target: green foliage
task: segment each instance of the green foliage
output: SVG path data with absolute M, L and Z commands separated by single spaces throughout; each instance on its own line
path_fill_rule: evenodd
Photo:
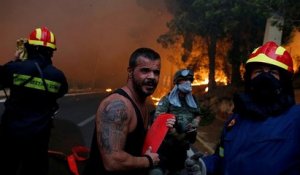
M 215 44 L 209 45 L 215 38 L 218 42 L 226 40 L 232 44 L 228 51 L 228 61 L 236 68 L 243 64 L 250 53 L 253 49 L 262 44 L 266 22 L 268 18 L 274 15 L 280 15 L 284 20 L 283 25 L 279 23 L 273 23 L 283 30 L 282 42 L 286 44 L 291 41 L 294 29 L 299 30 L 300 22 L 300 1 L 296 0 L 209 0 L 165 0 L 167 8 L 174 17 L 168 24 L 169 31 L 161 36 L 157 41 L 167 48 L 175 43 L 179 36 L 187 37 L 194 36 L 200 37 L 206 40 L 207 45 L 201 46 L 205 49 L 210 49 L 206 47 L 216 47 L 207 52 L 211 62 L 214 64 L 214 58 L 216 53 L 212 52 L 217 49 Z M 184 49 L 190 52 L 191 45 L 183 44 Z M 184 55 L 185 59 L 181 59 L 185 62 L 189 55 Z M 214 69 L 214 65 L 210 65 L 210 69 Z M 198 59 L 203 59 L 208 57 L 202 57 Z M 189 42 L 186 39 L 186 43 L 193 43 Z
M 284 21 L 283 25 L 275 21 L 273 25 L 275 25 L 280 28 L 281 28 L 283 32 L 282 41 L 285 44 L 290 43 L 293 36 L 294 29 L 298 30 L 299 32 L 300 22 L 300 12 L 299 10 L 300 6 L 300 2 L 297 0 L 252 0 L 254 4 L 256 4 L 261 13 L 265 15 L 267 17 L 269 17 L 273 15 L 281 16 L 282 17 Z
M 225 36 L 229 37 L 236 35 L 236 31 L 240 30 L 239 34 L 244 34 L 240 36 L 249 42 L 258 44 L 258 42 L 253 36 L 258 30 L 260 35 L 263 33 L 266 19 L 275 14 L 284 17 L 284 25 L 279 26 L 278 22 L 273 24 L 283 29 L 284 35 L 283 41 L 287 41 L 288 36 L 290 36 L 293 28 L 299 29 L 300 23 L 300 2 L 296 0 L 217 0 L 165 0 L 169 11 L 174 15 L 174 18 L 168 23 L 169 33 L 173 33 L 173 36 L 178 35 L 185 35 L 188 33 L 193 33 L 199 36 L 206 36 L 209 34 L 213 34 L 219 37 L 223 37 Z
M 283 25 L 279 23 L 273 23 L 283 30 L 283 43 L 285 44 L 289 42 L 293 35 L 294 29 L 299 30 L 300 26 L 300 1 L 296 0 L 208 0 L 165 0 L 167 8 L 174 17 L 167 25 L 169 31 L 159 37 L 158 42 L 167 48 L 178 42 L 180 37 L 184 37 L 184 42 L 182 46 L 187 52 L 192 50 L 191 44 L 193 44 L 193 37 L 198 37 L 210 41 L 215 36 L 218 42 L 230 42 L 230 47 L 227 54 L 228 61 L 232 66 L 236 73 L 240 74 L 239 66 L 244 63 L 252 50 L 262 44 L 265 30 L 266 20 L 273 15 L 278 15 L 283 17 L 284 21 Z M 208 125 L 214 120 L 215 115 L 209 107 L 201 107 L 204 117 L 199 125 Z M 185 61 L 189 55 L 183 55 L 183 61 Z M 203 50 L 208 48 L 208 45 L 203 45 Z M 203 56 L 197 59 L 206 59 L 207 57 Z M 234 81 L 238 81 L 236 78 L 230 78 Z M 234 70 L 232 70 L 232 76 L 234 76 Z M 209 66 L 211 69 L 215 67 Z M 240 79 L 240 75 L 236 76 Z M 206 53 L 210 53 L 208 50 Z

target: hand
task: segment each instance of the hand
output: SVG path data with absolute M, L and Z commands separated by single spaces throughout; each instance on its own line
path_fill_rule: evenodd
M 174 127 L 176 120 L 176 118 L 174 117 L 167 119 L 166 124 L 167 127 L 172 128 Z
M 152 148 L 150 145 L 149 148 L 146 150 L 145 155 L 147 155 L 151 157 L 153 164 L 153 166 L 159 165 L 158 164 L 160 160 L 159 157 L 159 154 L 155 153 L 152 152 Z
M 194 118 L 192 122 L 192 127 L 197 128 L 198 128 L 200 121 L 201 121 L 201 117 L 199 116 L 198 116 Z
M 18 58 L 16 59 L 20 58 L 20 56 L 23 51 L 21 50 L 16 50 L 15 54 L 15 58 Z
M 202 159 L 197 156 L 195 157 L 191 157 L 186 159 L 185 164 L 185 170 L 187 175 L 206 175 L 206 167 Z M 194 158 L 198 157 L 197 158 L 197 159 Z
M 186 125 L 185 128 L 186 133 L 192 132 L 197 130 L 197 126 L 196 128 L 191 122 L 190 124 Z

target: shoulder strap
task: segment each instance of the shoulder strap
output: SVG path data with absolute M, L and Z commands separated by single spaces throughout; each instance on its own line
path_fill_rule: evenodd
M 170 113 L 170 105 L 173 105 L 171 104 L 170 103 L 168 98 L 167 97 L 168 108 L 166 112 L 169 113 Z
M 43 82 L 43 84 L 45 88 L 46 91 L 49 92 L 48 89 L 48 87 L 43 75 L 42 70 L 37 62 L 35 62 L 35 65 L 39 72 L 41 78 Z M 44 66 L 43 70 L 45 68 Z
M 44 78 L 41 67 L 39 65 L 37 62 L 34 62 L 35 65 L 37 69 L 39 74 L 40 74 L 41 80 L 42 78 L 43 84 L 44 86 L 46 91 L 48 92 L 48 87 Z M 24 86 L 28 83 L 34 78 L 35 74 L 33 75 L 22 83 L 21 85 L 20 83 L 20 86 Z M 45 68 L 44 66 L 43 69 Z
M 138 117 L 137 116 L 139 122 L 141 120 L 142 123 L 142 115 L 139 109 L 132 99 L 131 98 L 124 90 L 120 88 L 120 89 L 115 90 L 113 93 L 116 93 L 121 95 L 125 97 L 130 100 L 130 101 L 134 107 L 136 113 Z
M 169 95 L 171 93 L 168 93 L 168 95 L 166 97 L 167 106 L 167 110 L 166 113 L 169 113 L 170 111 L 170 105 L 171 105 L 173 104 L 170 104 L 169 99 Z

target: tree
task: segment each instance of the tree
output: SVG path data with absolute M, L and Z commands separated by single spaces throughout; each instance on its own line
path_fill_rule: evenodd
M 266 19 L 271 17 L 275 14 L 283 18 L 284 22 L 285 23 L 281 23 L 274 21 L 274 25 L 283 31 L 282 42 L 284 44 L 288 44 L 292 40 L 295 29 L 299 28 L 300 22 L 299 24 L 300 11 L 299 13 L 300 2 L 293 0 L 246 0 L 248 1 L 239 0 L 235 2 L 235 8 L 232 8 L 233 11 L 232 14 L 234 17 L 234 21 L 236 21 L 236 25 L 231 28 L 228 33 L 231 39 L 232 45 L 228 53 L 228 59 L 232 65 L 232 73 L 231 84 L 239 85 L 241 81 L 241 77 L 239 69 L 240 65 L 243 64 L 250 53 L 248 53 L 261 44 L 264 37 L 265 27 L 266 23 Z
M 297 0 L 252 0 L 252 3 L 256 5 L 257 9 L 261 12 L 259 13 L 263 15 L 267 18 L 272 17 L 270 16 L 276 15 L 282 17 L 284 22 L 283 24 L 279 23 L 278 24 L 275 20 L 274 25 L 275 25 L 280 28 L 283 32 L 282 41 L 283 44 L 287 44 L 292 41 L 291 40 L 293 37 L 294 31 L 298 30 L 299 32 L 300 22 L 300 12 L 299 10 L 300 6 L 300 2 Z
M 207 52 L 209 60 L 209 89 L 213 89 L 216 85 L 215 78 L 215 61 L 217 42 L 225 37 L 224 27 L 226 19 L 227 18 L 224 14 L 227 9 L 222 8 L 223 4 L 216 0 L 207 1 L 203 0 L 166 0 L 170 11 L 174 16 L 173 20 L 168 23 L 169 31 L 167 34 L 161 36 L 158 41 L 162 44 L 162 41 L 171 41 L 165 38 L 171 38 L 177 35 L 182 35 L 184 39 L 183 46 L 185 50 L 184 54 L 182 57 L 182 61 L 186 61 L 188 58 L 192 48 L 193 39 L 197 36 L 200 36 L 203 40 L 205 44 L 203 46 L 204 50 Z M 167 46 L 173 42 L 164 42 L 164 45 Z
M 173 0 L 165 0 L 167 5 L 168 9 L 174 16 L 173 20 L 167 23 L 167 27 L 170 29 L 167 33 L 163 34 L 159 37 L 157 41 L 165 48 L 174 48 L 174 44 L 176 49 L 177 49 L 177 43 L 181 43 L 181 48 L 182 46 L 183 50 L 180 60 L 175 60 L 175 64 L 176 63 L 180 64 L 181 62 L 185 63 L 188 59 L 192 50 L 193 45 L 193 41 L 196 36 L 188 27 L 188 24 L 186 24 L 185 18 L 186 11 L 189 11 L 191 5 L 188 3 L 193 2 L 189 0 L 185 1 L 181 1 L 175 0 L 173 4 Z
M 231 74 L 231 85 L 240 85 L 242 80 L 241 75 L 240 69 L 241 65 L 245 62 L 248 56 L 253 49 L 262 43 L 263 39 L 266 20 L 266 16 L 261 13 L 258 8 L 256 4 L 248 0 L 247 1 L 243 0 L 233 0 L 231 6 L 230 10 L 231 20 L 231 25 L 229 25 L 227 33 L 228 38 L 231 44 L 231 46 L 228 50 L 227 60 L 231 63 L 232 67 Z
M 215 64 L 216 56 L 218 52 L 217 47 L 222 42 L 227 42 L 231 45 L 228 49 L 227 55 L 228 59 L 232 66 L 231 75 L 231 84 L 239 84 L 241 81 L 240 67 L 245 61 L 248 56 L 253 49 L 262 44 L 265 29 L 266 19 L 275 14 L 283 17 L 284 21 L 283 25 L 275 22 L 274 24 L 283 30 L 283 43 L 288 43 L 293 35 L 293 30 L 299 28 L 300 22 L 300 2 L 293 0 L 232 0 L 228 1 L 224 0 L 165 0 L 169 11 L 173 14 L 174 17 L 168 24 L 169 31 L 165 34 L 160 36 L 158 40 L 163 46 L 168 47 L 175 42 L 174 38 L 183 37 L 184 41 L 182 45 L 184 52 L 181 59 L 184 62 L 189 59 L 192 47 L 195 42 L 195 37 L 200 37 L 203 41 L 202 50 L 207 54 L 209 61 L 209 89 L 211 89 L 216 85 L 215 78 Z M 204 59 L 207 57 L 200 57 L 197 59 Z

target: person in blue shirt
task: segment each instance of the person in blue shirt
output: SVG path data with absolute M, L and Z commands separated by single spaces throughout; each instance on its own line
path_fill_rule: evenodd
M 271 41 L 259 47 L 253 51 L 246 63 L 245 82 L 245 92 L 234 95 L 234 108 L 233 115 L 229 117 L 228 121 L 226 122 L 222 132 L 220 142 L 214 154 L 202 157 L 198 161 L 196 165 L 205 170 L 207 174 L 219 175 L 300 175 L 300 105 L 295 105 L 294 92 L 292 84 L 293 73 L 294 75 L 292 58 L 286 49 Z M 187 167 L 191 174 L 195 169 L 195 165 Z M 191 160 L 187 160 L 187 164 L 191 165 Z

